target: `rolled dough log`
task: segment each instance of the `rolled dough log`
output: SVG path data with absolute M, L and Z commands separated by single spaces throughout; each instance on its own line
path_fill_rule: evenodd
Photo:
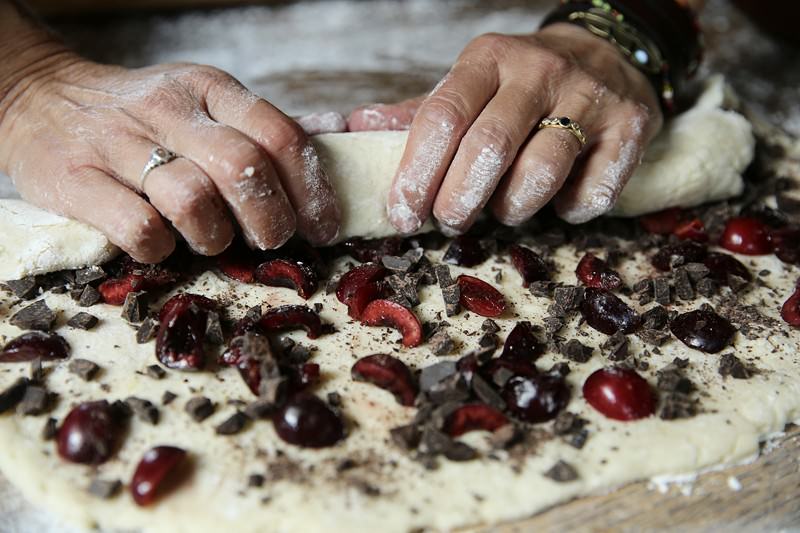
M 723 109 L 726 99 L 726 87 L 721 75 L 709 78 L 706 89 L 693 107 L 668 123 L 646 153 L 642 163 L 622 193 L 612 213 L 616 216 L 634 216 L 675 206 L 690 207 L 739 195 L 743 189 L 742 172 L 753 158 L 755 142 L 750 124 L 741 114 Z M 324 134 L 311 138 L 339 195 L 343 218 L 340 241 L 355 236 L 378 238 L 396 234 L 385 212 L 386 198 L 407 139 L 407 132 L 361 132 Z M 17 200 L 1 200 L 0 208 L 0 279 L 11 279 L 68 268 L 76 268 L 105 261 L 118 251 L 101 233 L 83 224 L 50 214 Z M 429 221 L 420 231 L 432 229 Z

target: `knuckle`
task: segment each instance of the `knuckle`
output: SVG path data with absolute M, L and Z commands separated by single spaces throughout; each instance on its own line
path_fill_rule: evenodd
M 514 148 L 513 134 L 509 131 L 508 127 L 503 121 L 493 118 L 487 118 L 482 128 L 478 129 L 476 145 L 480 147 L 488 147 L 496 153 L 503 155 L 512 153 Z
M 122 238 L 128 250 L 133 252 L 139 258 L 147 262 L 155 262 L 161 260 L 172 251 L 172 247 L 164 250 L 164 226 L 160 216 L 155 212 L 148 211 L 129 218 L 124 227 Z
M 469 122 L 468 111 L 468 107 L 462 96 L 456 92 L 443 89 L 430 98 L 426 104 L 422 113 L 423 119 L 437 127 L 442 124 L 447 124 L 456 127 L 465 125 Z
M 481 35 L 472 40 L 467 50 L 478 52 L 482 54 L 486 54 L 496 58 L 507 54 L 509 50 L 514 44 L 515 38 L 507 35 L 489 32 Z
M 564 75 L 573 69 L 573 63 L 568 57 L 550 50 L 539 50 L 537 61 L 537 66 L 540 71 L 545 73 L 549 76 L 554 77 L 559 77 Z
M 629 100 L 620 103 L 619 115 L 623 123 L 628 123 L 631 127 L 631 132 L 637 136 L 641 135 L 649 123 L 652 119 L 651 112 L 648 107 L 643 104 Z
M 305 133 L 300 125 L 293 121 L 280 121 L 270 126 L 268 130 L 263 135 L 264 140 L 270 151 L 279 154 L 284 152 L 299 153 L 307 144 L 307 139 Z
M 238 141 L 223 150 L 223 155 L 218 159 L 214 159 L 217 163 L 219 177 L 228 185 L 243 186 L 251 183 L 263 175 L 267 163 L 264 155 L 259 148 L 250 142 Z

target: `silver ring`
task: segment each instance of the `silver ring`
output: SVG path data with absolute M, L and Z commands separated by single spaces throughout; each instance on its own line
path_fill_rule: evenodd
M 151 171 L 176 159 L 178 156 L 174 153 L 160 146 L 155 146 L 151 152 L 150 157 L 143 169 L 140 178 L 140 189 L 144 190 L 145 181 Z

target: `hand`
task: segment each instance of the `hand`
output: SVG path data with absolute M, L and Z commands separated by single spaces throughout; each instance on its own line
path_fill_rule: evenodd
M 401 129 L 410 123 L 409 139 L 386 206 L 393 225 L 404 234 L 416 231 L 432 213 L 445 232 L 460 233 L 469 228 L 487 202 L 498 219 L 509 226 L 524 223 L 553 198 L 557 214 L 570 223 L 581 223 L 609 211 L 638 163 L 647 144 L 661 127 L 662 118 L 656 94 L 646 77 L 624 59 L 620 52 L 611 44 L 572 24 L 555 24 L 529 36 L 483 35 L 469 44 L 445 78 L 427 98 L 410 100 L 396 105 L 371 106 L 354 111 L 349 120 L 350 129 Z M 588 141 L 585 147 L 567 130 L 551 128 L 536 131 L 540 120 L 549 116 L 567 116 L 581 125 Z
M 336 237 L 339 227 L 339 210 L 333 189 L 301 127 L 270 104 L 251 93 L 229 75 L 212 67 L 182 64 L 131 70 L 88 62 L 63 50 L 52 68 L 35 73 L 0 100 L 0 170 L 9 173 L 23 198 L 44 208 L 86 222 L 106 234 L 109 239 L 141 262 L 157 262 L 169 255 L 175 245 L 170 223 L 199 254 L 214 255 L 224 250 L 234 237 L 236 222 L 251 245 L 263 249 L 279 247 L 296 232 L 314 244 L 326 244 Z M 142 185 L 141 172 L 153 149 L 160 145 L 180 157 L 151 171 Z

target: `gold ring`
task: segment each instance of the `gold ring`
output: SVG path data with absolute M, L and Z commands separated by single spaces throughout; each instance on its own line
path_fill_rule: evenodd
M 581 145 L 581 148 L 585 146 L 586 142 L 586 137 L 580 125 L 576 122 L 567 117 L 549 117 L 542 120 L 538 125 L 538 129 L 553 128 L 565 129 L 571 133 L 577 138 Z

